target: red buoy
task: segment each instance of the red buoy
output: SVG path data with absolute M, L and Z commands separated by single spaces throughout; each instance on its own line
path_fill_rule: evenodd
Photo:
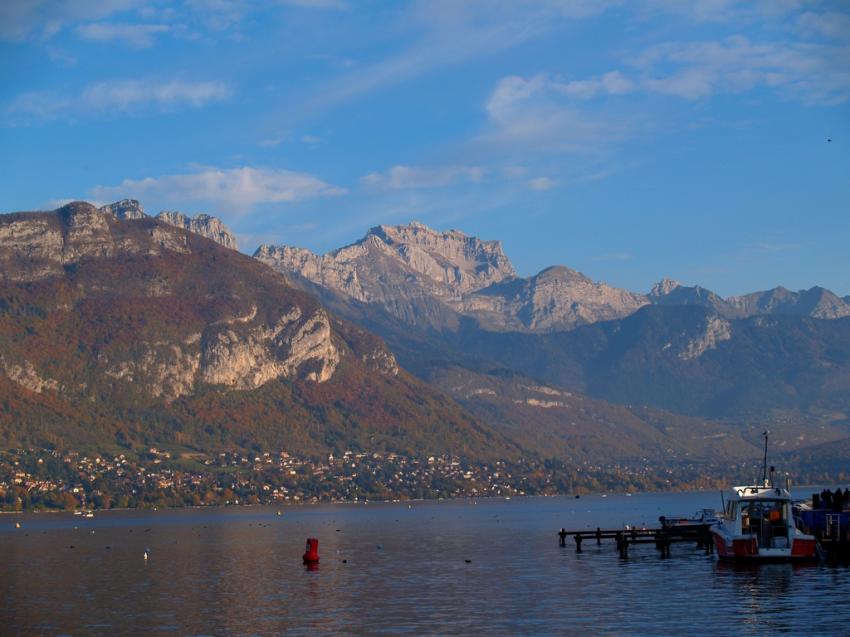
M 318 547 L 318 539 L 314 538 L 308 538 L 306 541 L 306 548 L 303 557 L 303 562 L 306 564 L 315 564 L 319 562 Z

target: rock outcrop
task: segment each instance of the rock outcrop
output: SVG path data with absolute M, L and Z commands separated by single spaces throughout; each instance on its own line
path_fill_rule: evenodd
M 238 249 L 237 242 L 234 234 L 218 219 L 205 214 L 199 214 L 193 218 L 176 211 L 161 211 L 156 218 L 169 224 L 189 231 L 212 240 L 225 247 L 234 250 Z
M 136 255 L 141 254 L 156 256 L 165 251 L 186 252 L 186 237 L 177 233 L 168 231 L 164 225 L 152 223 L 135 233 L 114 232 L 121 222 L 110 213 L 100 210 L 85 202 L 72 202 L 51 213 L 20 213 L 0 216 L 0 267 L 0 281 L 35 281 L 62 274 L 65 268 L 86 259 L 111 257 L 119 253 Z
M 234 234 L 217 218 L 202 213 L 197 215 L 193 218 L 176 211 L 162 211 L 155 218 L 176 227 L 181 228 L 207 238 L 227 248 L 234 250 L 238 249 L 237 242 Z M 139 201 L 132 199 L 125 199 L 100 207 L 99 211 L 113 216 L 118 219 L 125 220 L 134 220 L 143 219 L 148 217 Z
M 100 211 L 114 216 L 119 219 L 126 220 L 141 219 L 147 217 L 142 206 L 139 201 L 131 199 L 124 199 L 101 207 Z
M 678 354 L 679 359 L 687 361 L 700 357 L 707 351 L 716 348 L 719 342 L 731 340 L 732 336 L 732 330 L 730 322 L 717 316 L 707 316 L 706 323 L 703 332 L 696 338 L 689 340 L 686 348 Z

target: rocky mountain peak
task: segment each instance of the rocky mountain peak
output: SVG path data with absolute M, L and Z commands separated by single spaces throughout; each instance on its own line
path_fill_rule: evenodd
M 681 287 L 681 283 L 675 280 L 665 277 L 654 285 L 653 286 L 650 292 L 650 297 L 660 297 L 668 295 L 676 288 Z
M 235 235 L 217 218 L 201 213 L 192 218 L 176 211 L 161 211 L 156 218 L 173 226 L 190 231 L 210 239 L 223 246 L 233 250 L 238 250 Z
M 181 228 L 202 236 L 230 249 L 238 250 L 235 236 L 218 218 L 202 213 L 192 218 L 176 211 L 162 211 L 155 218 L 174 227 Z M 135 220 L 149 217 L 139 201 L 132 199 L 124 199 L 113 203 L 105 205 L 97 209 L 100 213 L 108 214 L 118 219 L 125 220 Z
M 458 292 L 462 293 L 482 288 L 515 275 L 514 270 L 499 241 L 484 241 L 456 230 L 436 231 L 417 221 L 406 225 L 390 226 L 382 225 L 372 229 L 367 236 L 379 237 L 406 266 L 441 283 L 448 284 Z
M 125 220 L 132 219 L 141 219 L 147 216 L 142 206 L 139 201 L 132 199 L 125 199 L 103 206 L 99 209 L 101 212 L 113 215 L 117 218 Z
M 546 268 L 532 278 L 538 282 L 557 281 L 591 281 L 587 276 L 575 270 L 563 265 L 554 265 Z
M 729 303 L 738 310 L 741 315 L 747 316 L 766 314 L 804 315 L 822 319 L 835 319 L 850 316 L 850 303 L 828 290 L 819 286 L 794 292 L 780 286 L 769 290 L 728 298 Z

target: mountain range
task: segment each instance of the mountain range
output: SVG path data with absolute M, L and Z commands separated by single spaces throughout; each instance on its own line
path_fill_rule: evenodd
M 759 433 L 769 424 L 777 444 L 790 454 L 845 448 L 850 432 L 850 302 L 820 287 L 793 293 L 783 288 L 725 299 L 704 289 L 664 279 L 645 295 L 594 281 L 566 266 L 553 266 L 529 278 L 519 277 L 497 241 L 484 241 L 457 231 L 437 232 L 421 224 L 373 227 L 362 240 L 324 255 L 289 246 L 261 246 L 252 258 L 237 252 L 235 236 L 215 217 L 168 212 L 148 217 L 137 200 L 124 200 L 99 208 L 77 201 L 55 211 L 0 215 L 0 443 L 7 445 L 86 445 L 102 447 L 173 444 L 185 449 L 251 448 L 286 449 L 314 455 L 351 448 L 421 454 L 454 453 L 473 459 L 557 458 L 563 462 L 671 466 L 727 460 L 741 463 L 758 454 Z
M 615 288 L 564 266 L 552 266 L 531 277 L 518 277 L 498 241 L 483 241 L 457 231 L 439 232 L 414 222 L 406 226 L 378 226 L 356 243 L 320 256 L 301 248 L 261 246 L 254 256 L 286 275 L 296 284 L 318 296 L 328 307 L 382 336 L 406 368 L 430 382 L 459 374 L 518 373 L 536 382 L 610 405 L 640 406 L 701 419 L 721 420 L 738 432 L 766 427 L 783 431 L 787 448 L 850 435 L 850 302 L 821 287 L 792 293 L 781 287 L 726 299 L 704 288 L 663 279 L 646 294 Z M 521 414 L 502 400 L 502 393 L 460 391 L 461 383 L 440 386 L 478 416 L 510 424 L 514 429 L 541 417 L 542 408 Z M 548 408 L 543 419 L 558 420 L 557 409 Z
M 623 318 L 648 305 L 695 305 L 706 308 L 725 318 L 743 318 L 759 315 L 790 315 L 835 319 L 850 316 L 850 302 L 821 287 L 793 293 L 782 287 L 726 299 L 698 286 L 688 287 L 664 278 L 647 294 L 625 290 L 594 281 L 581 273 L 562 265 L 551 266 L 528 278 L 518 277 L 499 241 L 483 241 L 454 230 L 439 232 L 415 222 L 405 226 L 379 226 L 371 229 L 362 240 L 321 256 L 299 247 L 261 245 L 253 256 L 278 270 L 365 303 L 379 304 L 389 313 L 414 326 L 428 326 L 440 329 L 457 325 L 459 317 L 473 318 L 482 328 L 490 331 L 559 332 L 602 321 Z

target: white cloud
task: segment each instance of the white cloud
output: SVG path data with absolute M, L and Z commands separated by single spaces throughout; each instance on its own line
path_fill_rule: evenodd
M 81 21 L 98 20 L 117 13 L 140 7 L 140 3 L 134 0 L 3 0 L 0 4 L 0 39 L 11 41 L 21 41 L 33 37 L 49 38 L 68 24 Z
M 800 15 L 797 21 L 798 31 L 807 36 L 822 37 L 846 42 L 850 41 L 850 14 L 831 11 L 819 13 L 809 11 Z
M 196 172 L 145 178 L 139 180 L 127 179 L 115 186 L 98 186 L 92 190 L 92 195 L 98 199 L 113 200 L 128 197 L 139 199 L 153 199 L 174 204 L 183 205 L 188 202 L 204 202 L 232 212 L 246 212 L 261 204 L 274 203 L 289 203 L 313 198 L 340 195 L 346 193 L 344 189 L 331 185 L 312 175 L 288 170 L 247 167 L 224 169 L 212 167 L 200 167 Z
M 301 136 L 300 141 L 305 145 L 311 148 L 317 148 L 321 143 L 321 138 L 315 135 L 306 134 Z
M 543 74 L 539 74 L 527 79 L 519 76 L 508 76 L 501 79 L 488 100 L 485 107 L 491 118 L 497 121 L 504 121 L 513 115 L 518 104 L 525 102 L 546 88 L 549 79 Z
M 162 24 L 99 23 L 93 23 L 77 26 L 76 31 L 81 38 L 92 41 L 102 42 L 119 41 L 130 47 L 141 49 L 153 46 L 156 35 L 170 31 L 172 27 Z
M 140 106 L 153 106 L 168 108 L 177 105 L 202 106 L 208 102 L 223 100 L 231 95 L 230 89 L 224 84 L 218 81 L 190 82 L 175 80 L 162 82 L 154 81 L 125 80 L 101 82 L 91 85 L 81 94 L 82 102 L 87 106 L 102 110 L 115 109 L 124 110 Z
M 384 172 L 374 172 L 363 177 L 361 182 L 370 187 L 381 190 L 394 190 L 419 189 L 443 187 L 462 182 L 478 182 L 485 176 L 485 170 L 479 167 L 463 166 L 415 167 L 396 165 Z
M 565 91 L 565 84 L 554 80 L 543 73 L 529 77 L 509 76 L 499 81 L 485 104 L 485 108 L 490 119 L 491 129 L 476 141 L 487 146 L 499 146 L 513 153 L 544 153 L 585 150 L 603 143 L 620 139 L 624 136 L 623 126 L 597 112 L 580 109 L 570 91 Z M 619 91 L 626 81 L 617 74 L 616 78 L 608 81 Z M 593 80 L 598 86 L 595 91 L 604 90 L 604 80 Z
M 632 92 L 637 88 L 635 82 L 626 77 L 618 71 L 611 71 L 598 78 L 592 78 L 584 80 L 577 80 L 558 85 L 554 87 L 568 97 L 580 99 L 591 99 L 601 94 L 620 95 Z
M 784 17 L 789 13 L 797 11 L 807 4 L 814 4 L 807 0 L 642 0 L 642 9 L 680 16 L 694 23 L 735 23 L 739 24 L 751 22 L 763 23 L 770 20 Z
M 539 178 L 534 178 L 528 181 L 528 187 L 533 190 L 538 191 L 545 191 L 553 189 L 557 186 L 557 182 L 551 178 L 545 177 L 537 177 Z
M 192 82 L 177 80 L 151 80 L 117 80 L 100 82 L 89 85 L 76 95 L 66 95 L 50 91 L 39 91 L 26 93 L 16 96 L 4 109 L 7 122 L 16 125 L 31 123 L 35 121 L 63 118 L 77 118 L 106 113 L 123 113 L 146 109 L 169 110 L 184 106 L 199 107 L 211 102 L 223 100 L 232 95 L 228 85 L 218 81 Z
M 760 88 L 772 88 L 807 103 L 835 104 L 846 101 L 850 95 L 850 49 L 810 43 L 755 43 L 742 36 L 733 36 L 720 41 L 667 43 L 652 47 L 636 58 L 635 64 L 645 74 L 641 84 L 646 90 L 691 99 L 698 99 L 721 93 L 740 93 Z
M 286 137 L 277 137 L 273 138 L 267 138 L 262 140 L 258 142 L 258 146 L 265 148 L 275 148 L 279 146 L 289 138 Z
M 412 3 L 410 11 L 402 11 L 398 24 L 393 25 L 395 31 L 409 34 L 410 46 L 375 63 L 359 65 L 350 72 L 328 84 L 311 99 L 304 100 L 304 114 L 313 115 L 316 109 L 331 107 L 364 94 L 437 70 L 503 51 L 543 36 L 570 21 L 586 19 L 604 12 L 612 6 L 621 5 L 621 0 L 537 0 L 533 2 L 519 2 L 515 0 L 473 0 L 462 2 L 455 0 L 420 0 Z M 386 33 L 376 33 L 369 36 L 379 40 L 386 37 Z

